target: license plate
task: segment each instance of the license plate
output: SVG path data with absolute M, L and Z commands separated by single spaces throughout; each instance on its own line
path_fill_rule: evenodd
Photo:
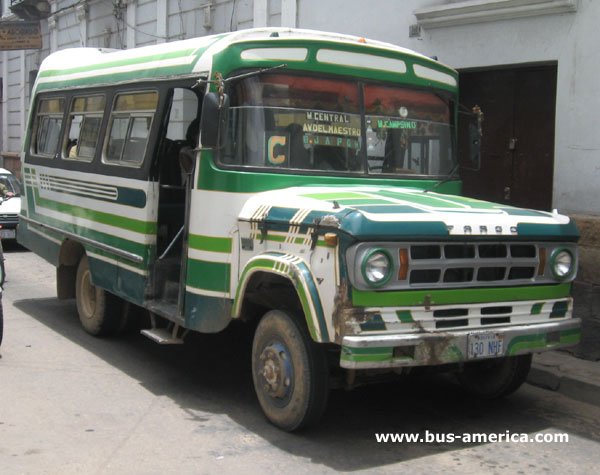
M 504 353 L 504 340 L 503 336 L 495 333 L 475 333 L 473 334 L 469 334 L 467 339 L 468 351 L 468 358 L 471 359 L 502 356 Z
M 16 231 L 13 229 L 0 229 L 0 238 L 3 239 L 15 239 L 16 235 Z

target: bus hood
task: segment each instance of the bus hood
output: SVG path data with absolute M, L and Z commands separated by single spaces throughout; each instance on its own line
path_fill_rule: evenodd
M 549 240 L 576 241 L 579 236 L 576 226 L 570 218 L 561 214 L 524 209 L 457 196 L 426 192 L 421 189 L 386 186 L 329 186 L 325 187 L 296 187 L 264 192 L 255 195 L 246 202 L 240 214 L 240 220 L 263 224 L 266 228 L 281 231 L 293 226 L 335 228 L 360 240 L 432 239 L 447 237 L 472 236 L 492 238 L 509 236 L 517 238 Z
M 3 200 L 0 197 L 0 217 L 6 217 L 10 216 L 15 215 L 15 219 L 20 212 L 21 208 L 21 200 L 20 196 L 16 196 Z

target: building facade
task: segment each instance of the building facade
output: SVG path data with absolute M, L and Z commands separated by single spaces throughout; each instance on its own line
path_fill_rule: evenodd
M 19 172 L 19 157 L 28 111 L 31 87 L 41 62 L 52 51 L 79 46 L 121 49 L 253 27 L 278 26 L 334 31 L 394 43 L 437 58 L 461 71 L 461 101 L 467 106 L 480 105 L 485 113 L 483 167 L 477 174 L 464 174 L 465 191 L 472 196 L 528 207 L 559 211 L 574 216 L 582 230 L 580 280 L 576 287 L 579 316 L 584 317 L 584 340 L 579 351 L 592 359 L 600 359 L 600 300 L 599 293 L 600 232 L 600 140 L 595 112 L 600 108 L 600 64 L 598 20 L 600 16 L 600 2 L 593 0 L 379 0 L 369 3 L 357 0 L 2 0 L 3 20 L 17 20 L 16 11 L 21 17 L 40 18 L 43 42 L 41 50 L 0 51 L 0 71 L 2 86 L 0 151 L 5 166 Z

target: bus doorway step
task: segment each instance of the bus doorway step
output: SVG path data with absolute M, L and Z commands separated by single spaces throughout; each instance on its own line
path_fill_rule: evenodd
M 181 338 L 177 336 L 177 331 L 179 327 L 175 326 L 173 330 L 166 328 L 154 328 L 141 330 L 141 334 L 147 337 L 157 343 L 162 345 L 183 344 L 183 334 Z

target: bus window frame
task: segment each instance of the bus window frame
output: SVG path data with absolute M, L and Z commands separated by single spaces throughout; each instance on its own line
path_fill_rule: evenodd
M 100 91 L 96 92 L 95 91 L 84 94 L 73 94 L 69 99 L 69 106 L 66 117 L 67 122 L 64 127 L 64 136 L 60 154 L 62 159 L 79 163 L 90 163 L 94 161 L 98 154 L 99 146 L 102 144 L 105 133 L 105 123 L 106 111 L 108 102 L 107 97 L 109 94 Z M 69 134 L 72 122 L 72 116 L 81 115 L 83 118 L 79 132 L 80 134 L 87 117 L 92 117 L 101 119 L 94 151 L 93 157 L 82 157 L 78 155 L 74 157 L 69 157 L 66 152 L 67 144 L 69 140 Z M 92 97 L 104 97 L 104 107 L 102 112 L 83 113 L 75 113 L 72 109 L 77 99 L 82 98 L 89 98 Z M 75 146 L 79 151 L 80 141 L 80 137 L 78 136 Z
M 104 118 L 100 128 L 100 140 L 95 158 L 90 162 L 79 160 L 63 160 L 55 159 L 62 151 L 58 147 L 55 156 L 44 156 L 33 153 L 34 133 L 36 125 L 36 114 L 32 112 L 27 123 L 24 151 L 25 151 L 24 163 L 49 167 L 84 173 L 97 174 L 119 178 L 157 181 L 157 158 L 160 154 L 159 145 L 163 135 L 162 124 L 169 117 L 164 115 L 168 109 L 169 97 L 169 90 L 175 88 L 184 88 L 191 89 L 197 82 L 197 77 L 193 78 L 175 78 L 157 81 L 143 81 L 105 86 L 94 86 L 82 88 L 58 89 L 47 91 L 35 92 L 31 111 L 38 110 L 40 100 L 56 98 L 61 98 L 65 100 L 65 109 L 60 137 L 64 137 L 71 99 L 82 94 L 96 95 L 101 93 L 106 95 L 106 100 Z M 120 93 L 146 92 L 150 90 L 158 92 L 159 96 L 156 111 L 146 148 L 144 159 L 140 167 L 123 166 L 103 163 L 102 158 L 110 114 L 114 98 Z M 205 91 L 198 95 L 200 104 Z M 59 147 L 63 144 L 59 139 Z
M 33 126 L 30 131 L 28 145 L 27 149 L 30 156 L 40 158 L 44 161 L 53 160 L 59 155 L 62 142 L 61 138 L 64 132 L 64 126 L 66 117 L 67 105 L 69 101 L 69 95 L 64 93 L 60 94 L 41 94 L 36 97 L 33 119 Z M 63 100 L 64 104 L 61 121 L 61 128 L 59 132 L 56 148 L 52 154 L 47 154 L 36 152 L 35 145 L 37 145 L 39 128 L 41 123 L 39 119 L 52 116 L 53 114 L 39 114 L 40 107 L 43 101 L 48 101 L 54 99 Z M 59 117 L 57 113 L 55 117 Z
M 150 144 L 155 142 L 154 131 L 157 115 L 161 114 L 164 107 L 163 102 L 164 93 L 161 94 L 161 88 L 154 87 L 152 88 L 144 87 L 146 88 L 129 88 L 121 90 L 117 87 L 113 92 L 110 109 L 106 115 L 106 125 L 104 132 L 101 160 L 102 164 L 111 167 L 134 169 L 144 169 Z M 132 118 L 144 117 L 151 119 L 148 129 L 148 133 L 143 152 L 141 155 L 141 161 L 137 162 L 123 160 L 123 154 L 126 148 L 127 141 L 131 136 Z M 151 114 L 148 110 L 134 110 L 121 112 L 114 109 L 119 96 L 126 95 L 144 94 L 145 93 L 155 93 L 157 97 L 156 107 Z M 120 155 L 118 160 L 112 160 L 107 158 L 107 152 L 111 136 L 112 128 L 115 118 L 120 118 L 123 117 L 128 118 L 128 124 L 126 133 Z

